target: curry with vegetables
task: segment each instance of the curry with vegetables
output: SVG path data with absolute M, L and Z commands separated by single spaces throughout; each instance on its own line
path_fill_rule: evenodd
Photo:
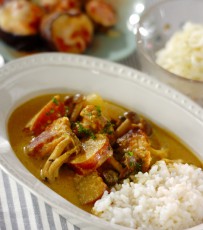
M 133 111 L 128 111 L 127 109 L 104 100 L 97 94 L 84 95 L 80 94 L 61 94 L 57 95 L 44 95 L 33 99 L 20 106 L 12 113 L 8 123 L 8 133 L 12 147 L 17 156 L 27 169 L 40 180 L 56 192 L 71 202 L 84 210 L 90 212 L 94 202 L 102 196 L 105 190 L 109 190 L 111 187 L 134 174 L 140 171 L 147 172 L 156 161 L 162 159 L 169 161 L 179 160 L 202 167 L 201 163 L 192 152 L 187 149 L 177 138 L 167 132 Z

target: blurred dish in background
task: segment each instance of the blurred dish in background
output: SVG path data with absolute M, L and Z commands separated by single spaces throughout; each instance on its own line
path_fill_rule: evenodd
M 84 53 L 93 56 L 116 61 L 124 58 L 131 54 L 135 50 L 136 46 L 134 35 L 135 24 L 139 21 L 140 15 L 144 10 L 145 6 L 142 0 L 133 1 L 129 0 L 127 3 L 122 0 L 90 0 L 86 1 L 70 0 L 57 1 L 37 0 L 29 1 L 23 0 L 5 1 L 2 4 L 0 10 L 0 25 L 1 33 L 0 52 L 7 61 L 37 52 L 54 51 L 72 53 Z M 15 23 L 15 27 L 9 20 Z M 15 14 L 11 13 L 15 11 Z
M 160 66 L 156 61 L 157 57 L 157 52 L 163 49 L 171 37 L 182 29 L 183 25 L 188 22 L 203 25 L 202 12 L 203 2 L 200 0 L 167 0 L 158 3 L 151 7 L 142 15 L 139 23 L 139 27 L 137 31 L 137 48 L 139 56 L 139 59 L 142 71 L 147 73 L 170 85 L 190 97 L 197 102 L 203 105 L 203 82 L 196 78 L 190 73 L 190 76 L 184 76 L 188 78 L 181 77 L 181 74 L 173 73 Z M 174 59 L 174 57 L 170 57 L 170 62 L 173 62 L 174 68 L 177 67 L 178 69 L 182 68 L 183 59 L 191 60 L 192 56 L 191 53 L 187 53 L 188 46 L 187 41 L 183 41 L 181 39 L 176 42 L 177 46 L 176 49 L 173 44 L 169 51 L 174 50 L 176 55 L 180 55 L 180 47 L 182 46 L 181 52 L 185 52 L 184 57 L 179 59 L 179 61 Z M 183 66 L 185 72 L 188 66 Z M 190 66 L 194 64 L 194 62 L 190 62 Z M 188 68 L 193 68 L 192 66 Z
M 158 51 L 156 57 L 156 61 L 160 66 L 169 71 L 173 73 L 181 76 L 188 79 L 200 81 L 203 81 L 203 74 L 202 76 L 203 70 L 203 24 L 195 24 L 190 22 L 186 22 L 180 31 L 177 31 L 167 42 L 164 48 Z

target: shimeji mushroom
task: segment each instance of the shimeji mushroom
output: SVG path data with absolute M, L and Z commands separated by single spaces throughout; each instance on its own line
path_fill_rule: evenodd
M 136 113 L 132 112 L 125 112 L 124 115 L 125 119 L 117 128 L 115 132 L 115 135 L 117 138 L 122 136 L 123 135 L 133 127 L 132 124 L 138 124 L 140 122 L 140 118 L 139 117 Z
M 75 135 L 71 132 L 64 134 L 64 138 L 61 142 L 57 144 L 54 150 L 49 157 L 46 162 L 44 166 L 41 171 L 41 175 L 42 179 L 47 180 L 50 182 L 54 181 L 58 176 L 60 167 L 65 163 L 68 161 L 69 157 L 73 154 L 78 154 L 81 150 L 81 146 Z
M 74 122 L 78 119 L 78 117 L 85 104 L 85 98 L 84 96 L 80 94 L 76 94 L 75 96 L 74 94 L 73 101 L 73 102 L 75 105 L 72 112 L 70 119 L 73 123 Z
M 68 111 L 67 112 L 67 116 L 70 117 L 70 121 L 75 122 L 78 118 L 80 114 L 81 111 L 85 105 L 85 96 L 84 96 L 81 94 L 74 94 L 76 95 L 67 96 L 65 97 L 64 102 L 65 106 L 66 106 Z
M 43 158 L 49 156 L 44 166 L 41 171 L 41 175 L 42 179 L 50 181 L 50 182 L 54 180 L 58 175 L 59 170 L 63 163 L 67 162 L 71 154 L 78 154 L 81 150 L 82 147 L 80 142 L 76 135 L 72 131 L 70 128 L 70 123 L 68 117 L 63 117 L 57 119 L 51 124 L 41 133 L 32 140 L 26 148 L 26 153 L 30 156 L 37 158 Z

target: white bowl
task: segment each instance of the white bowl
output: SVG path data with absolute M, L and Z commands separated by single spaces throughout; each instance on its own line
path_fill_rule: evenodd
M 203 109 L 189 99 L 165 85 L 156 80 L 130 68 L 125 67 L 121 65 L 93 58 L 78 55 L 52 54 L 47 54 L 33 55 L 28 57 L 12 61 L 4 66 L 0 71 L 0 157 L 0 166 L 19 182 L 39 197 L 44 199 L 50 205 L 55 208 L 57 212 L 65 217 L 72 223 L 79 227 L 87 229 L 127 229 L 127 228 L 111 224 L 78 208 L 67 201 L 46 186 L 34 177 L 22 164 L 18 159 L 12 149 L 8 140 L 7 125 L 8 120 L 11 113 L 18 105 L 37 95 L 58 91 L 63 92 L 80 92 L 84 93 L 97 92 L 104 98 L 124 106 L 138 112 L 165 129 L 173 133 L 181 139 L 189 148 L 193 150 L 200 159 L 203 159 L 203 147 L 202 143 L 203 131 Z M 192 228 L 202 230 L 203 225 Z

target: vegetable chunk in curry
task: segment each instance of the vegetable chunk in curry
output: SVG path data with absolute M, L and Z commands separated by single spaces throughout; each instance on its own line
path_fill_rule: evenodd
M 91 211 L 92 204 L 102 196 L 105 190 L 109 190 L 114 185 L 120 182 L 131 175 L 140 172 L 147 172 L 156 161 L 162 159 L 177 160 L 177 159 L 198 165 L 201 164 L 195 156 L 174 138 L 140 115 L 104 100 L 98 94 L 83 95 L 79 94 L 71 95 L 48 95 L 36 98 L 26 103 L 15 110 L 10 119 L 8 125 L 8 130 L 12 147 L 22 162 L 34 175 L 51 188 L 70 201 L 85 210 Z

